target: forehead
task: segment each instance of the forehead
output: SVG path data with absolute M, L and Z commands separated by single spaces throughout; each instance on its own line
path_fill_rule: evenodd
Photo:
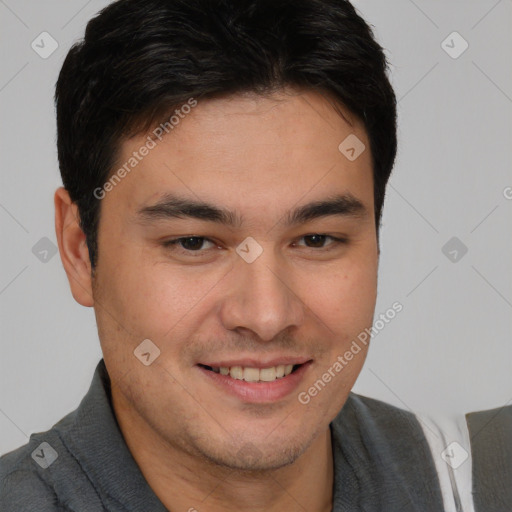
M 346 109 L 330 102 L 328 98 L 315 92 L 288 90 L 268 96 L 244 94 L 200 101 L 191 109 L 187 108 L 174 115 L 173 128 L 159 139 L 154 137 L 154 131 L 123 141 L 116 169 L 125 165 L 146 143 L 149 135 L 156 143 L 126 176 L 105 199 L 109 201 L 129 202 L 132 209 L 138 209 L 171 193 L 208 200 L 214 202 L 263 213 L 261 209 L 265 203 L 281 204 L 286 197 L 295 204 L 303 197 L 311 200 L 320 199 L 327 194 L 348 192 L 366 202 L 368 207 L 373 206 L 373 182 L 369 145 L 363 124 Z M 354 137 L 366 149 L 352 161 L 339 148 L 349 137 Z

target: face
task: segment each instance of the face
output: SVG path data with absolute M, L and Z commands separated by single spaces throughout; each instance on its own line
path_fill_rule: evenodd
M 366 149 L 355 159 L 348 159 L 337 147 L 351 134 L 370 147 L 363 125 L 348 111 L 342 110 L 349 123 L 318 93 L 287 90 L 269 97 L 242 95 L 200 102 L 160 141 L 102 199 L 98 239 L 99 255 L 94 284 L 94 305 L 105 362 L 114 385 L 115 403 L 124 404 L 166 445 L 194 457 L 238 469 L 271 469 L 291 463 L 323 432 L 342 407 L 362 367 L 366 354 L 365 346 L 339 369 L 335 364 L 361 332 L 371 325 L 375 305 L 378 261 L 370 149 Z M 116 170 L 148 141 L 145 135 L 124 142 Z M 202 208 L 184 202 L 207 203 Z

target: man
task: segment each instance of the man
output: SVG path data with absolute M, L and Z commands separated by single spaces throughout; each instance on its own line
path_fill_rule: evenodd
M 351 392 L 366 356 L 375 307 L 379 250 L 378 233 L 386 186 L 396 153 L 396 100 L 386 75 L 386 59 L 370 30 L 348 2 L 338 0 L 270 1 L 210 0 L 118 0 L 88 23 L 84 39 L 69 51 L 56 86 L 59 161 L 64 185 L 55 193 L 56 229 L 61 257 L 75 301 L 95 310 L 103 356 L 81 406 L 47 432 L 33 435 L 29 444 L 2 457 L 0 510 L 10 511 L 314 511 L 427 511 L 458 510 L 472 499 L 440 456 L 430 431 L 413 414 Z M 510 475 L 509 410 L 467 417 L 471 440 L 476 511 L 507 510 L 511 500 L 503 479 L 488 480 L 489 459 Z M 500 448 L 483 456 L 491 437 Z

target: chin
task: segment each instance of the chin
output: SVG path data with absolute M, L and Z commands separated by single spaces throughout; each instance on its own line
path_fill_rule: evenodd
M 217 450 L 210 445 L 202 449 L 198 447 L 203 457 L 215 466 L 221 466 L 230 470 L 244 473 L 251 472 L 266 472 L 279 469 L 292 464 L 304 453 L 313 440 L 307 442 L 303 439 L 299 439 L 293 440 L 289 438 L 282 440 L 276 440 L 271 444 L 268 439 L 264 439 L 251 441 L 245 440 L 233 447 L 233 441 L 225 450 Z

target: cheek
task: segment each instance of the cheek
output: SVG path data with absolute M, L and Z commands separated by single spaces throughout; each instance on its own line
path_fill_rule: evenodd
M 316 276 L 315 282 L 311 281 L 309 290 L 315 290 L 308 301 L 321 322 L 315 324 L 325 332 L 327 326 L 329 340 L 325 338 L 326 352 L 319 357 L 311 375 L 301 390 L 302 394 L 297 397 L 299 403 L 308 407 L 309 414 L 314 417 L 322 416 L 332 420 L 344 404 L 364 364 L 369 345 L 358 340 L 359 335 L 371 326 L 375 307 L 377 279 L 375 265 L 352 265 L 350 271 L 330 273 L 321 280 Z
M 201 305 L 226 273 L 226 269 L 191 267 L 181 267 L 162 260 L 131 260 L 127 256 L 118 266 L 118 271 L 110 279 L 111 300 L 117 304 L 116 309 L 132 331 L 136 331 L 144 337 L 161 339 L 171 332 L 175 335 L 189 323 L 191 316 L 198 315 L 202 310 Z
M 377 289 L 377 276 L 376 263 L 369 262 L 365 265 L 351 265 L 338 271 L 327 272 L 320 277 L 317 273 L 314 278 L 307 277 L 309 285 L 305 286 L 309 296 L 308 304 L 331 329 L 334 333 L 341 333 L 345 335 L 352 335 L 368 326 L 372 321 L 375 306 Z

